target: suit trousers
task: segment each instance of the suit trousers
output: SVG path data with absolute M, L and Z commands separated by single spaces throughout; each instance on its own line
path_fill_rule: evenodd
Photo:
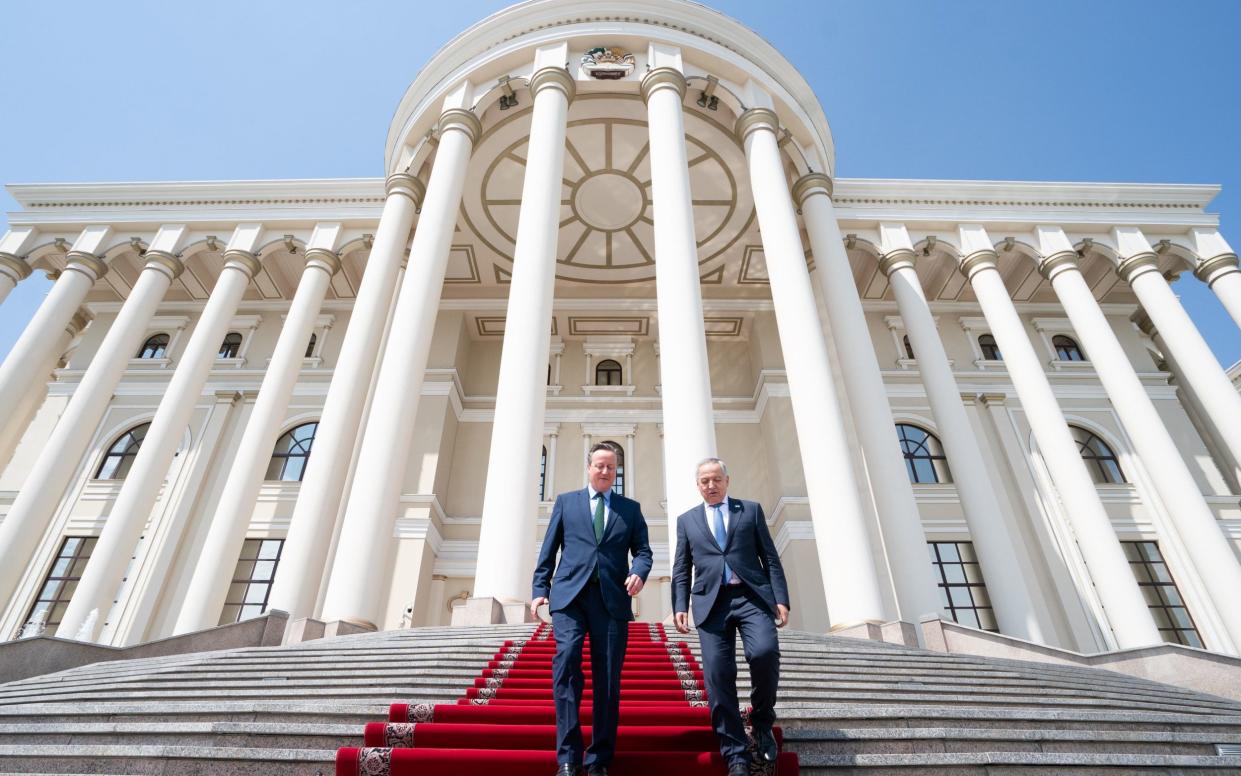
M 780 653 L 777 632 L 773 616 L 756 593 L 744 585 L 723 587 L 705 621 L 697 624 L 700 639 L 703 667 L 712 724 L 720 743 L 721 755 L 726 762 L 749 761 L 746 736 L 739 708 L 737 691 L 736 636 L 740 632 L 745 656 L 751 675 L 751 723 L 756 731 L 770 730 L 775 720 L 774 706 L 778 687 Z
M 599 585 L 589 582 L 568 607 L 552 613 L 556 648 L 553 664 L 553 687 L 557 732 L 557 763 L 576 765 L 608 765 L 614 757 L 619 709 L 621 671 L 627 647 L 628 621 L 614 618 L 605 606 Z M 591 668 L 593 680 L 593 700 L 592 743 L 583 756 L 584 744 L 579 722 L 579 708 L 584 686 L 582 664 L 583 642 L 589 632 L 591 643 Z

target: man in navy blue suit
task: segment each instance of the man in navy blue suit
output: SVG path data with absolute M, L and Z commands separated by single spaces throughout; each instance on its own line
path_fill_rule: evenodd
M 740 632 L 752 680 L 751 718 L 759 759 L 768 764 L 776 760 L 778 752 L 772 729 L 778 681 L 780 656 L 777 629 L 787 624 L 790 607 L 789 596 L 782 565 L 759 504 L 727 497 L 729 479 L 726 465 L 719 458 L 707 458 L 696 469 L 696 484 L 704 501 L 678 517 L 676 553 L 672 576 L 674 623 L 679 632 L 688 634 L 690 602 L 699 632 L 704 673 L 711 717 L 730 776 L 747 776 L 751 762 L 737 696 L 736 634 Z
M 641 592 L 652 565 L 647 526 L 639 503 L 611 491 L 616 476 L 617 456 L 614 446 L 604 443 L 593 445 L 587 457 L 588 488 L 558 495 L 533 576 L 531 612 L 548 603 L 557 646 L 553 662 L 553 690 L 557 724 L 557 776 L 576 776 L 584 764 L 589 776 L 606 776 L 614 755 L 619 708 L 621 671 L 627 645 L 628 624 L 633 618 L 630 598 Z M 585 634 L 590 633 L 593 692 L 592 742 L 583 759 L 583 739 L 579 723 L 579 705 L 585 683 L 581 664 Z

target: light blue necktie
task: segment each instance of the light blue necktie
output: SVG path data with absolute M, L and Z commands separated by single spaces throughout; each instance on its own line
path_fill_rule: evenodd
M 716 505 L 712 507 L 714 514 L 713 527 L 714 535 L 719 546 L 722 550 L 725 545 L 727 536 L 724 524 L 721 505 Z M 728 584 L 732 578 L 732 571 L 725 560 L 724 564 L 722 584 Z

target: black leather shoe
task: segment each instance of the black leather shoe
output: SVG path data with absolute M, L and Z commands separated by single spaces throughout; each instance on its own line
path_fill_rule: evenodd
M 760 761 L 766 763 L 773 763 L 777 760 L 778 754 L 778 747 L 774 735 L 770 729 L 764 730 L 759 730 L 755 729 L 754 733 L 757 755 Z
M 744 761 L 737 761 L 729 764 L 728 776 L 749 776 L 750 770 L 750 766 L 748 762 Z
M 609 771 L 607 765 L 593 765 L 588 768 L 587 773 L 588 776 L 608 776 Z
M 555 776 L 579 776 L 581 771 L 580 767 L 566 763 L 564 764 L 560 764 L 556 772 Z

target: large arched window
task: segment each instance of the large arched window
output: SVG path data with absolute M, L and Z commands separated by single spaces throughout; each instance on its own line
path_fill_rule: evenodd
M 144 343 L 135 357 L 141 359 L 160 359 L 165 357 L 170 340 L 169 334 L 164 333 L 158 333 L 148 338 Z
M 952 478 L 940 440 L 929 432 L 917 426 L 901 423 L 897 423 L 896 428 L 911 483 L 951 483 Z
M 1062 335 L 1057 335 L 1052 338 L 1052 343 L 1056 353 L 1057 360 L 1062 361 L 1069 361 L 1082 362 L 1087 360 L 1083 352 L 1077 342 L 1068 336 Z
M 124 480 L 130 469 L 150 426 L 149 422 L 135 427 L 122 434 L 109 448 L 95 475 L 95 479 L 106 480 Z
M 221 359 L 237 359 L 242 342 L 242 334 L 235 332 L 229 332 L 225 337 L 221 344 L 217 357 Z
M 595 371 L 595 384 L 601 386 L 620 386 L 622 383 L 622 368 L 618 361 L 610 359 L 601 360 L 596 366 Z
M 1081 455 L 1093 479 L 1096 484 L 1122 484 L 1127 482 L 1115 453 L 1102 439 L 1092 432 L 1077 426 L 1070 426 L 1070 430 L 1077 444 Z
M 310 455 L 317 428 L 317 421 L 297 426 L 286 432 L 277 440 L 265 478 L 270 481 L 301 481 Z
M 978 337 L 978 344 L 984 360 L 1002 361 L 1003 359 L 1001 352 L 993 335 L 989 334 L 983 334 Z
M 625 455 L 624 448 L 619 444 L 610 440 L 602 442 L 612 448 L 616 455 L 617 462 L 616 471 L 616 477 L 612 489 L 613 494 L 625 495 Z

